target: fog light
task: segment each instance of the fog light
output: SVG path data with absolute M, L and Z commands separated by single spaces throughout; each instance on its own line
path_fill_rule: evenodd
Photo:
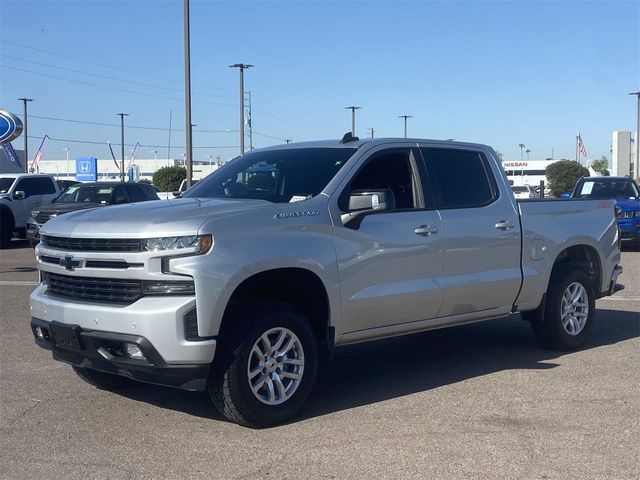
M 129 343 L 125 343 L 125 352 L 127 356 L 133 359 L 144 359 L 146 358 L 140 349 L 138 345 Z
M 37 326 L 35 329 L 36 336 L 38 340 L 44 340 L 44 333 L 41 327 Z

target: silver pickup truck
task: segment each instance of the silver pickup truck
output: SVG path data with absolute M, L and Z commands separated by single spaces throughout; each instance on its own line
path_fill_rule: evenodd
M 296 415 L 313 388 L 320 359 L 338 346 L 518 314 L 531 323 L 536 337 L 547 347 L 565 350 L 581 347 L 591 330 L 596 299 L 616 292 L 620 268 L 619 237 L 612 200 L 557 200 L 516 202 L 494 149 L 479 144 L 413 139 L 360 140 L 347 134 L 342 140 L 285 145 L 253 151 L 218 169 L 181 198 L 69 213 L 45 223 L 36 253 L 41 282 L 31 295 L 31 327 L 37 345 L 52 350 L 53 358 L 70 364 L 82 379 L 101 388 L 116 389 L 141 381 L 193 390 L 208 390 L 214 404 L 231 421 L 259 428 L 280 423 Z

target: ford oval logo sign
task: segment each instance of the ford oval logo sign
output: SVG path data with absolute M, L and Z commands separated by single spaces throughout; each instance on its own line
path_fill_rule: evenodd
M 23 125 L 20 119 L 12 113 L 5 110 L 0 110 L 0 145 L 8 143 L 20 136 L 23 130 Z

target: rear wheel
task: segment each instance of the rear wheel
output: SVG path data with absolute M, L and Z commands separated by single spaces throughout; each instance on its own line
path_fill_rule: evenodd
M 82 367 L 72 366 L 72 367 L 75 372 L 81 379 L 90 384 L 101 389 L 108 390 L 117 390 L 133 386 L 136 382 L 128 378 L 121 376 Z
M 573 270 L 559 269 L 552 274 L 546 299 L 543 314 L 530 316 L 532 326 L 535 334 L 540 343 L 546 347 L 561 350 L 570 350 L 578 348 L 585 343 L 592 327 L 595 305 L 595 298 L 592 285 L 587 275 L 581 270 Z
M 208 384 L 208 390 L 214 404 L 227 419 L 242 425 L 255 428 L 272 426 L 283 422 L 294 416 L 304 404 L 314 385 L 317 371 L 318 349 L 316 337 L 304 315 L 289 305 L 273 302 L 258 304 L 243 310 L 228 321 L 236 322 L 236 330 L 222 337 L 220 356 L 216 361 Z

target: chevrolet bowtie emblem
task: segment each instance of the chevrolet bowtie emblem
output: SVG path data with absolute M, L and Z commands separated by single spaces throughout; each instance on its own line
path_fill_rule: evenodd
M 75 267 L 79 267 L 81 263 L 80 260 L 75 260 L 72 256 L 68 255 L 59 259 L 59 265 L 64 267 L 69 271 L 73 271 Z

